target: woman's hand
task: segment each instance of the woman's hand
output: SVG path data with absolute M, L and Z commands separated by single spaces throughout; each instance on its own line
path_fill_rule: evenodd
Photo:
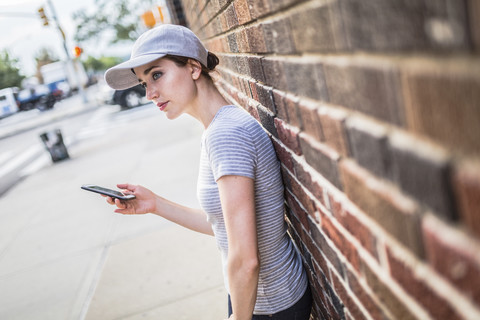
M 112 205 L 117 205 L 116 213 L 127 214 L 142 214 L 151 213 L 155 212 L 156 206 L 156 200 L 157 196 L 153 192 L 146 188 L 141 186 L 136 185 L 124 184 L 118 184 L 117 187 L 122 190 L 125 194 L 134 194 L 136 198 L 132 200 L 128 200 L 124 201 L 119 199 L 114 199 L 110 197 L 107 197 L 107 202 Z

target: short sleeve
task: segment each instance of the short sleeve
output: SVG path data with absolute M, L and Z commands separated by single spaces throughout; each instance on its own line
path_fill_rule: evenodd
M 248 177 L 254 179 L 255 175 L 256 159 L 256 154 L 255 147 L 250 134 L 245 128 L 233 125 L 225 127 L 220 130 L 220 128 L 209 133 L 205 141 L 210 166 L 216 181 L 223 176 L 230 175 L 235 175 Z

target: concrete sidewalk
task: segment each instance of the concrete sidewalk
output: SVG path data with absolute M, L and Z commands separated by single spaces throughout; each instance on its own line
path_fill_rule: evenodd
M 117 183 L 126 182 L 143 184 L 166 198 L 194 207 L 198 206 L 195 192 L 202 127 L 187 116 L 171 122 L 156 109 L 147 107 L 140 110 L 132 121 L 124 121 L 108 128 L 108 133 L 80 141 L 69 149 L 71 159 L 45 168 L 18 184 L 0 199 L 0 319 L 103 319 L 226 319 L 226 295 L 223 285 L 220 257 L 213 238 L 191 232 L 153 215 L 125 216 L 114 214 L 112 209 L 100 196 L 79 189 L 82 184 L 91 183 L 113 187 Z

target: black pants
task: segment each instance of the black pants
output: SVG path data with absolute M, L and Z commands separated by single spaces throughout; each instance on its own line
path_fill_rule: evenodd
M 252 320 L 309 320 L 311 311 L 312 303 L 312 296 L 311 291 L 309 285 L 301 299 L 288 309 L 279 312 L 271 315 L 253 315 Z M 230 296 L 228 296 L 228 312 L 229 318 L 233 312 L 232 313 L 232 308 Z

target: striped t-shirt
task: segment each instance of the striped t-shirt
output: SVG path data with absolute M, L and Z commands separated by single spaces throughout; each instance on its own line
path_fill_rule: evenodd
M 260 257 L 260 269 L 256 302 L 254 314 L 272 314 L 287 309 L 301 298 L 307 287 L 307 280 L 300 257 L 286 231 L 286 224 L 284 218 L 284 193 L 280 170 L 280 165 L 276 157 L 271 140 L 256 120 L 243 110 L 234 106 L 226 106 L 219 110 L 215 117 L 203 134 L 199 176 L 197 188 L 198 196 L 201 207 L 205 211 L 212 226 L 222 258 L 226 288 L 229 292 L 226 268 L 228 249 L 227 235 L 216 181 L 221 177 L 227 175 L 245 176 L 254 179 L 258 241 Z

